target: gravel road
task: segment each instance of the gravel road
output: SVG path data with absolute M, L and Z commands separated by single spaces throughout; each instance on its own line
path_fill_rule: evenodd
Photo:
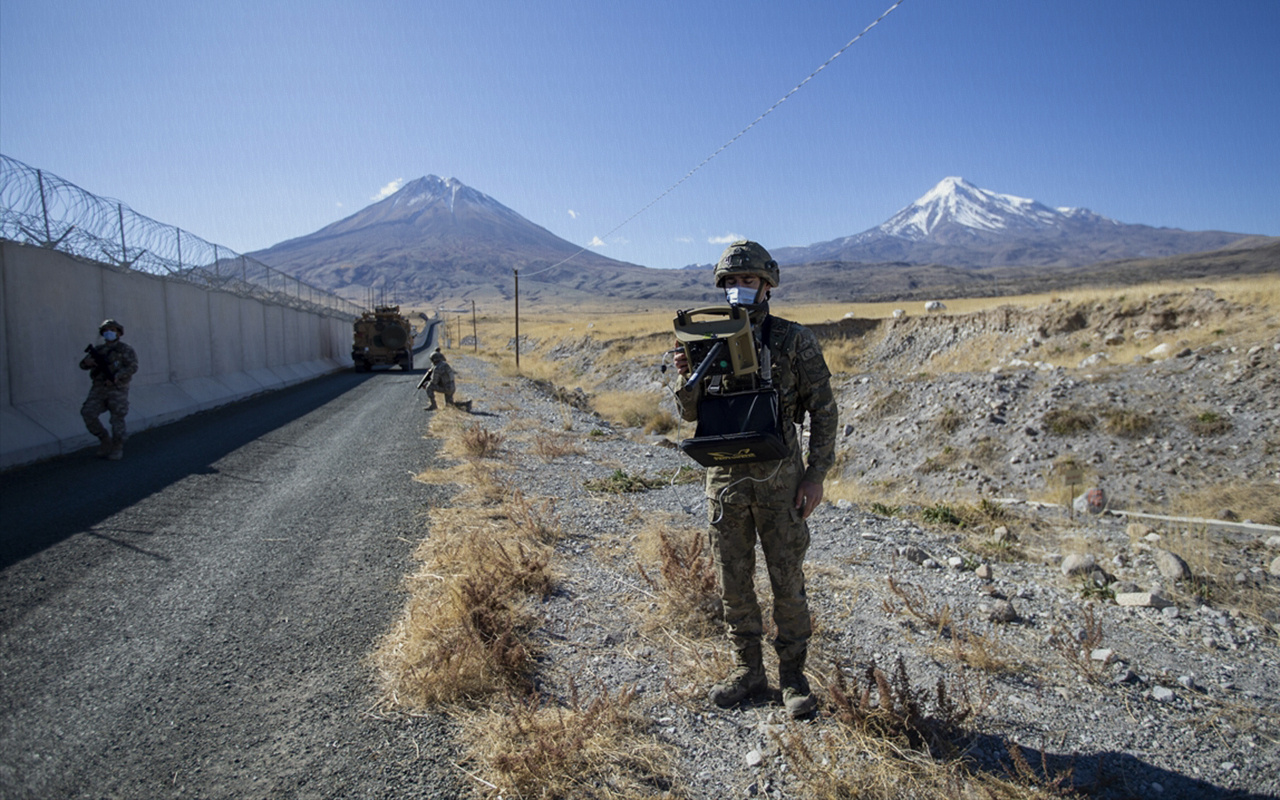
M 409 569 L 409 551 L 422 534 L 424 486 L 408 479 L 431 458 L 433 444 L 421 439 L 427 421 L 412 390 L 421 372 L 341 373 L 135 436 L 118 464 L 95 459 L 89 451 L 0 475 L 0 679 L 0 798 L 320 797 L 455 797 L 459 791 L 450 758 L 452 734 L 442 716 L 384 717 L 373 711 L 374 688 L 366 654 L 403 602 L 401 580 Z

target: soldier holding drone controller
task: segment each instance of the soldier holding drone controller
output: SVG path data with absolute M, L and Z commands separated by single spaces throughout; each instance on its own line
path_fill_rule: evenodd
M 804 672 L 811 626 L 802 565 L 810 541 L 806 519 L 822 500 L 824 479 L 833 464 L 838 415 L 828 368 L 815 335 L 802 325 L 769 314 L 770 291 L 779 285 L 779 267 L 761 244 L 739 240 L 725 249 L 714 271 L 716 286 L 724 289 L 729 306 L 679 312 L 675 323 L 678 347 L 673 360 L 680 374 L 689 378 L 675 394 L 682 418 L 697 422 L 696 436 L 681 443 L 685 452 L 707 466 L 709 536 L 720 584 L 725 619 L 735 659 L 735 670 L 711 688 L 709 698 L 725 708 L 768 692 L 762 657 L 762 612 L 754 590 L 755 544 L 759 539 L 770 578 L 777 635 L 773 643 L 779 659 L 779 685 L 785 707 L 792 717 L 806 716 L 817 708 Z M 808 415 L 810 435 L 806 466 L 798 429 Z

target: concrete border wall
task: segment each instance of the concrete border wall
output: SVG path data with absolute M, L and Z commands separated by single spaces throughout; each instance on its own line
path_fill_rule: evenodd
M 133 433 L 201 411 L 350 367 L 351 322 L 346 318 L 288 308 L 144 273 L 118 270 L 47 249 L 5 241 L 0 242 L 0 469 L 71 452 L 97 443 L 85 429 L 78 411 L 90 384 L 86 373 L 77 367 L 86 345 L 100 342 L 96 327 L 106 317 L 117 319 L 125 328 L 125 339 L 138 353 L 140 367 L 131 384 L 128 428 Z

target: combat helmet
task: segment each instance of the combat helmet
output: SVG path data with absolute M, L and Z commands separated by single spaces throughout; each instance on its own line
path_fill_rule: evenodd
M 443 353 L 437 350 L 430 355 L 430 361 L 434 364 L 442 363 L 445 359 Z
M 729 245 L 723 253 L 715 267 L 714 275 L 717 287 L 723 287 L 725 278 L 731 275 L 751 275 L 759 277 L 762 281 L 776 288 L 780 280 L 778 264 L 760 244 L 747 240 L 740 240 Z
M 98 329 L 100 334 L 108 329 L 115 329 L 118 335 L 122 336 L 124 333 L 124 327 L 117 321 L 108 317 L 108 319 L 103 320 Z

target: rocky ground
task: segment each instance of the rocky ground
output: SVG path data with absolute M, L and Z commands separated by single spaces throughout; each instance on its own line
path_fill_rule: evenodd
M 1082 482 L 1105 489 L 1113 510 L 1168 510 L 1161 504 L 1195 486 L 1237 482 L 1268 487 L 1280 478 L 1276 402 L 1280 340 L 1178 346 L 1178 327 L 1157 334 L 1150 324 L 1216 325 L 1221 306 L 1213 297 L 1194 297 L 1169 311 L 1150 304 L 1128 316 L 1096 310 L 1075 319 L 1069 309 L 1050 309 L 1038 318 L 897 320 L 873 331 L 861 354 L 890 368 L 838 374 L 842 425 L 840 472 L 828 485 L 829 499 L 814 513 L 808 571 L 816 631 L 810 670 L 818 686 L 859 679 L 870 665 L 892 671 L 899 660 L 914 687 L 953 686 L 974 711 L 954 737 L 975 773 L 1009 775 L 1011 746 L 1037 767 L 1041 784 L 1058 777 L 1083 795 L 1101 797 L 1280 797 L 1280 651 L 1276 611 L 1280 593 L 1280 519 L 1243 519 L 1225 504 L 1196 525 L 1117 513 L 1079 513 L 1035 502 L 1053 499 L 1057 470 L 1079 468 Z M 657 574 L 646 539 L 654 527 L 697 532 L 705 523 L 701 486 L 659 479 L 693 463 L 663 437 L 611 425 L 585 408 L 582 391 L 495 376 L 485 362 L 456 356 L 465 396 L 476 395 L 477 422 L 506 433 L 502 455 L 525 494 L 553 499 L 563 537 L 556 547 L 557 591 L 541 604 L 539 685 L 549 698 L 633 686 L 650 734 L 677 752 L 674 790 L 686 797 L 806 796 L 791 741 L 830 741 L 835 723 L 828 705 L 812 720 L 788 721 L 776 703 L 720 711 L 702 699 L 724 646 L 660 623 L 661 593 L 640 573 Z M 1084 341 L 1141 344 L 1140 358 L 1064 370 L 1035 355 L 1070 343 Z M 903 367 L 959 357 L 961 343 L 994 332 L 1014 346 L 986 348 L 989 362 L 967 372 L 918 375 Z M 1051 431 L 1045 415 L 1058 408 L 1084 409 L 1096 416 L 1094 427 L 1060 435 Z M 1106 428 L 1107 411 L 1127 408 L 1151 419 L 1139 435 Z M 643 389 L 661 377 L 649 364 L 618 368 L 614 383 Z M 535 453 L 536 436 L 571 437 L 578 449 L 551 458 Z M 656 488 L 614 493 L 598 489 L 613 476 L 646 476 Z M 969 507 L 971 516 L 946 517 L 922 497 Z M 1191 424 L 1209 410 L 1230 423 L 1206 433 Z M 839 488 L 849 482 L 876 489 L 849 500 Z M 579 361 L 592 347 L 586 340 L 570 348 Z M 1198 545 L 1214 555 L 1212 563 L 1188 549 Z

